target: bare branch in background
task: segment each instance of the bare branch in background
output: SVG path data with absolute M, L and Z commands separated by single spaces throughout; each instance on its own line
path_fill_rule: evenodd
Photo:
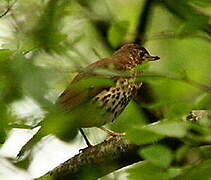
M 144 42 L 146 41 L 150 41 L 160 39 L 166 39 L 164 38 L 168 39 L 173 38 L 171 39 L 176 38 L 198 38 L 206 41 L 211 42 L 211 37 L 210 37 L 207 35 L 205 35 L 197 33 L 178 33 L 170 31 L 166 31 L 158 33 L 157 33 L 151 36 L 147 37 L 146 36 L 143 40 Z
M 0 19 L 1 18 L 7 15 L 12 8 L 15 4 L 17 1 L 17 0 L 15 2 L 10 5 L 9 0 L 8 3 L 7 8 L 5 12 L 4 13 L 0 15 Z
M 145 1 L 142 11 L 140 15 L 140 17 L 137 27 L 137 31 L 136 36 L 134 42 L 135 43 L 139 44 L 143 44 L 145 41 L 145 37 L 147 26 L 150 21 L 149 20 L 151 13 L 152 6 L 154 5 L 154 0 L 145 0 Z

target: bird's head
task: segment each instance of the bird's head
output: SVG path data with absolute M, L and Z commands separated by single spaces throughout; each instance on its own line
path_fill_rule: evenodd
M 124 64 L 124 69 L 130 69 L 138 65 L 144 63 L 142 62 L 150 61 L 154 61 L 160 59 L 158 56 L 154 56 L 150 55 L 148 51 L 143 47 L 141 45 L 135 44 L 127 44 L 123 46 L 120 49 L 115 52 L 113 56 L 117 57 L 117 61 L 119 61 L 120 68 L 122 64 L 123 66 Z

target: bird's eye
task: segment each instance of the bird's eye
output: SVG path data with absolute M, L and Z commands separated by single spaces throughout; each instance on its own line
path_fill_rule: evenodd
M 138 54 L 141 58 L 142 57 L 145 55 L 145 52 L 143 51 L 139 51 Z

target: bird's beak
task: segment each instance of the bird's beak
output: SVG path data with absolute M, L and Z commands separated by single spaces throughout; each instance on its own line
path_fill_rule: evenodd
M 146 55 L 148 56 L 145 56 L 142 58 L 146 61 L 155 61 L 160 59 L 160 57 L 156 56 Z

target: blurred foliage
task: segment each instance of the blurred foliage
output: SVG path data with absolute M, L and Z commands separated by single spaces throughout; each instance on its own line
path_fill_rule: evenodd
M 77 135 L 76 128 L 81 124 L 74 122 L 75 118 L 85 119 L 89 117 L 99 121 L 98 117 L 94 117 L 94 112 L 84 113 L 82 108 L 76 111 L 70 116 L 54 106 L 58 96 L 66 88 L 73 77 L 83 67 L 97 59 L 109 56 L 118 47 L 127 42 L 132 42 L 136 39 L 143 39 L 147 42 L 143 45 L 152 53 L 161 57 L 161 61 L 146 64 L 140 67 L 144 75 L 137 80 L 150 84 L 154 93 L 153 97 L 154 101 L 149 103 L 143 103 L 141 98 L 131 103 L 114 123 L 109 125 L 113 130 L 127 132 L 127 138 L 133 143 L 144 145 L 144 148 L 139 151 L 140 156 L 146 160 L 130 167 L 121 173 L 127 173 L 127 179 L 138 180 L 141 176 L 143 180 L 158 179 L 210 179 L 211 153 L 211 117 L 204 118 L 201 123 L 184 121 L 184 117 L 193 109 L 204 109 L 211 110 L 211 78 L 210 74 L 211 60 L 211 4 L 210 0 L 155 0 L 150 5 L 147 22 L 141 22 L 144 6 L 148 3 L 144 0 L 108 0 L 104 1 L 96 0 L 44 0 L 40 1 L 34 0 L 0 0 L 0 7 L 0 142 L 4 143 L 10 131 L 16 126 L 32 128 L 36 127 L 43 118 L 40 114 L 46 114 L 44 124 L 46 134 L 55 134 L 65 141 L 69 141 Z M 80 92 L 91 86 L 111 86 L 112 82 L 107 79 L 90 78 L 75 84 Z M 168 138 L 176 139 L 182 143 L 177 149 L 161 144 Z M 152 113 L 162 113 L 162 119 L 154 119 L 158 123 L 148 124 L 150 118 L 144 109 Z M 39 112 L 35 110 L 24 116 L 20 115 L 28 109 L 36 108 L 25 100 L 29 99 L 40 108 Z M 99 69 L 95 73 L 113 76 L 112 72 Z M 145 37 L 139 37 L 139 28 L 146 28 Z M 145 27 L 138 27 L 140 23 Z M 15 109 L 14 104 L 19 107 Z
M 111 26 L 108 32 L 108 38 L 110 39 L 108 39 L 110 43 L 113 47 L 118 47 L 119 43 L 120 45 L 122 41 L 123 43 L 123 38 L 124 38 L 127 32 L 127 29 L 129 25 L 127 22 L 114 22 Z
M 160 180 L 173 179 L 177 177 L 177 176 L 181 174 L 182 170 L 179 168 L 171 168 L 167 169 L 156 166 L 148 162 L 142 162 L 144 163 L 140 163 L 133 168 L 128 170 L 129 174 L 129 179 L 134 180 L 136 180 L 141 177 L 144 179 L 149 180 L 151 180 L 155 178 L 159 178 Z
M 167 147 L 160 145 L 151 145 L 153 146 L 149 146 L 141 150 L 140 153 L 144 159 L 149 160 L 149 162 L 150 162 L 156 166 L 158 166 L 166 168 L 170 165 L 173 159 L 173 154 Z

